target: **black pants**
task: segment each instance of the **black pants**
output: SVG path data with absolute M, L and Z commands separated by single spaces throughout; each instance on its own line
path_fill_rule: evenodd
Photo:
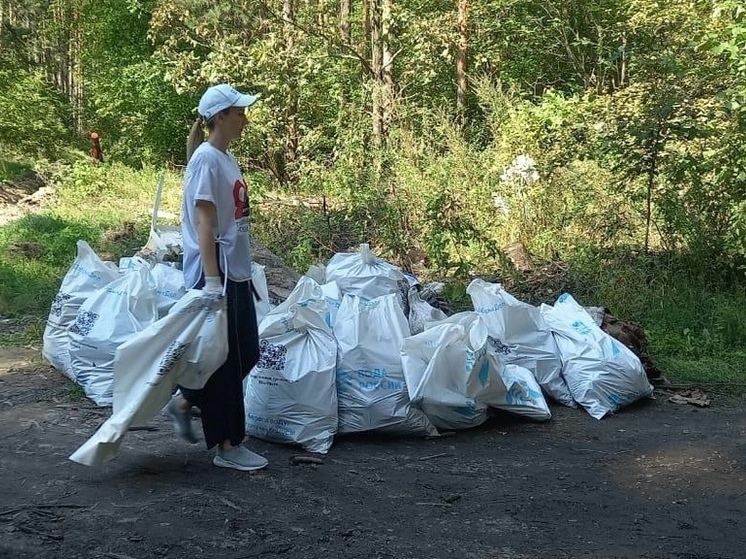
M 234 446 L 241 444 L 245 436 L 245 418 L 243 381 L 259 358 L 258 331 L 251 282 L 234 282 L 229 280 L 226 293 L 227 305 L 229 354 L 226 361 L 210 378 L 202 389 L 196 390 L 180 388 L 185 399 L 200 409 L 205 440 L 208 450 L 227 439 Z

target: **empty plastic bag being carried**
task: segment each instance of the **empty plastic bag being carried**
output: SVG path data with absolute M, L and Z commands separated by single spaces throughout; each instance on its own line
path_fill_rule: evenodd
M 113 415 L 97 430 L 95 434 L 69 458 L 74 461 L 89 466 L 97 466 L 114 457 L 129 427 L 144 425 L 159 413 L 168 402 L 176 385 L 198 389 L 203 387 L 212 374 L 224 363 L 228 356 L 227 313 L 224 300 L 206 302 L 200 290 L 190 290 L 170 310 L 167 316 L 152 324 L 119 346 L 114 359 Z

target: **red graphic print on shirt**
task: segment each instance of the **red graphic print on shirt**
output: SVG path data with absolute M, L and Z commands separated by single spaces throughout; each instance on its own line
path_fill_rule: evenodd
M 241 180 L 236 180 L 234 184 L 233 191 L 235 210 L 235 219 L 238 220 L 244 217 L 248 217 L 249 213 L 247 187 L 245 183 Z

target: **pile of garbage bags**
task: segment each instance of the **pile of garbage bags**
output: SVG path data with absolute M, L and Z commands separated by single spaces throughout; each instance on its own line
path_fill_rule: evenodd
M 476 279 L 467 288 L 474 310 L 448 315 L 431 303 L 443 284 L 420 285 L 417 279 L 378 257 L 364 243 L 357 252 L 335 254 L 325 265 L 314 266 L 301 278 L 288 298 L 276 306 L 270 305 L 264 269 L 255 262 L 253 282 L 262 300 L 257 307 L 261 358 L 245 379 L 246 422 L 248 434 L 264 440 L 298 445 L 310 452 L 327 453 L 337 435 L 370 432 L 400 436 L 436 436 L 444 431 L 471 428 L 486 422 L 490 409 L 502 410 L 541 422 L 552 418 L 547 400 L 573 407 L 581 406 L 597 420 L 653 392 L 641 362 L 628 348 L 602 331 L 589 313 L 566 292 L 552 305 L 533 306 L 515 298 L 500 285 Z M 223 320 L 220 308 L 202 310 L 192 291 L 184 290 L 182 273 L 173 264 L 134 257 L 122 259 L 119 266 L 101 260 L 85 242 L 79 240 L 77 258 L 69 270 L 52 305 L 44 337 L 44 358 L 84 388 L 86 395 L 100 405 L 113 405 L 113 419 L 80 462 L 93 463 L 110 457 L 128 427 L 151 418 L 165 404 L 176 385 L 200 387 L 212 371 L 204 363 L 218 362 L 228 349 L 214 342 L 214 327 Z M 175 317 L 201 311 L 205 318 L 186 335 L 189 323 Z
M 579 404 L 598 419 L 653 392 L 639 359 L 630 350 L 600 330 L 591 316 L 568 294 L 563 294 L 553 306 L 534 307 L 515 298 L 498 285 L 475 279 L 468 287 L 474 310 L 447 316 L 420 296 L 433 286 L 423 287 L 397 267 L 374 256 L 367 244 L 357 252 L 335 254 L 325 267 L 317 265 L 305 275 L 285 302 L 270 311 L 260 324 L 261 358 L 246 380 L 245 398 L 248 432 L 255 437 L 276 442 L 297 444 L 311 452 L 327 453 L 336 434 L 372 432 L 412 436 L 433 436 L 443 431 L 475 427 L 487 420 L 490 407 L 540 421 L 551 419 L 547 398 L 571 408 Z
M 184 286 L 183 273 L 174 263 L 161 262 L 136 256 L 122 258 L 118 266 L 111 262 L 101 260 L 85 241 L 78 241 L 76 258 L 63 279 L 59 290 L 52 304 L 44 332 L 42 354 L 49 363 L 83 388 L 87 397 L 100 406 L 113 405 L 114 370 L 117 349 L 138 334 L 165 319 L 188 293 Z M 255 287 L 265 302 L 269 300 L 263 266 L 252 262 L 252 274 Z M 268 302 L 267 306 L 257 305 L 257 313 L 269 311 Z M 188 312 L 180 305 L 177 312 Z

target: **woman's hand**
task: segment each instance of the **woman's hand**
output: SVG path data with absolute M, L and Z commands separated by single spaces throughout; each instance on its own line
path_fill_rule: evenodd
M 223 287 L 220 276 L 205 276 L 205 284 L 202 290 L 205 298 L 210 300 L 214 300 L 222 297 L 223 293 Z

